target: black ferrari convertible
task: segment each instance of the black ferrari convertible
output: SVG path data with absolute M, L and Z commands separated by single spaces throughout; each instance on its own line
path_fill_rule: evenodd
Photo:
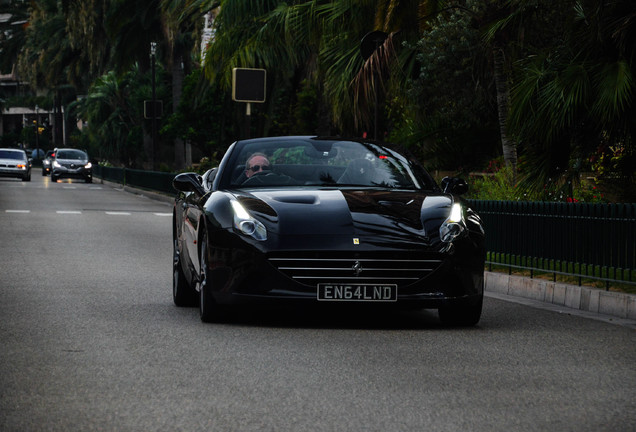
M 179 193 L 174 202 L 173 230 L 173 299 L 177 306 L 199 306 L 201 319 L 205 322 L 220 320 L 227 316 L 228 305 L 249 302 L 297 302 L 301 304 L 372 304 L 382 307 L 437 308 L 443 324 L 473 326 L 480 320 L 483 298 L 484 232 L 480 218 L 459 196 L 467 190 L 466 182 L 456 178 L 445 178 L 439 186 L 420 164 L 397 146 L 356 139 L 308 137 L 272 137 L 238 141 L 230 146 L 219 165 L 202 176 L 195 173 L 178 174 L 172 184 Z

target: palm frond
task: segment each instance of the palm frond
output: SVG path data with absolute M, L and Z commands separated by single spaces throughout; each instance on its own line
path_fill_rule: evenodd
M 608 122 L 619 117 L 632 102 L 634 90 L 631 69 L 625 60 L 605 64 L 600 68 L 596 77 L 598 92 L 598 97 L 596 102 L 593 107 L 592 112 L 600 118 L 603 122 Z

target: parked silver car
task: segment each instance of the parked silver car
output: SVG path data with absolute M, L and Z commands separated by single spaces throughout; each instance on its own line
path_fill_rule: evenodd
M 22 179 L 22 181 L 31 181 L 31 163 L 25 151 L 21 149 L 0 148 L 0 177 L 13 177 Z

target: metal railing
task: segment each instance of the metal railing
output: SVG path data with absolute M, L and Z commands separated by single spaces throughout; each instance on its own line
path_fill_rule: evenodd
M 532 276 L 534 272 L 546 272 L 555 275 L 574 276 L 581 285 L 582 279 L 605 281 L 607 287 L 613 282 L 636 285 L 636 204 L 590 204 L 580 203 L 489 201 L 471 200 L 470 204 L 479 214 L 484 222 L 486 233 L 487 262 L 489 266 L 504 266 L 510 270 L 515 269 L 529 270 Z
M 125 168 L 106 167 L 97 165 L 93 171 L 95 176 L 104 180 L 110 181 L 121 184 L 125 186 L 127 185 L 149 190 L 161 192 L 169 194 L 175 194 L 176 192 L 172 186 L 172 181 L 176 174 L 172 173 L 149 171 Z

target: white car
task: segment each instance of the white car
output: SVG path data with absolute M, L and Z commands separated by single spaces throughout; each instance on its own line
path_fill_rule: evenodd
M 13 177 L 22 179 L 22 181 L 31 181 L 31 163 L 25 151 L 21 149 L 0 148 L 0 177 Z

